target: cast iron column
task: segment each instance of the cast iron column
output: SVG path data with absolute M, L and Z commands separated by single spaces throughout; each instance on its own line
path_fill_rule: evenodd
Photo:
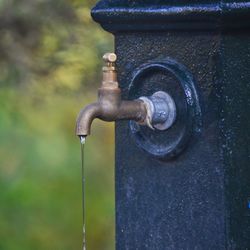
M 103 0 L 98 3 L 92 12 L 92 16 L 106 30 L 115 34 L 115 49 L 118 56 L 118 73 L 124 99 L 132 99 L 143 95 L 148 96 L 157 91 L 164 90 L 171 94 L 177 104 L 177 121 L 171 129 L 162 132 L 141 128 L 130 122 L 124 121 L 116 123 L 116 249 L 123 250 L 209 249 L 250 249 L 250 30 L 250 3 L 246 1 L 209 1 L 189 0 L 184 1 L 162 0 Z

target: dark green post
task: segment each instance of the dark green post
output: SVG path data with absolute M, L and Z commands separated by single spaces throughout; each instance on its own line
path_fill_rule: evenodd
M 120 250 L 137 249 L 143 250 L 190 249 L 250 249 L 250 31 L 250 3 L 246 1 L 209 1 L 191 0 L 187 1 L 161 0 L 103 0 L 98 3 L 92 12 L 92 16 L 106 30 L 115 34 L 115 49 L 118 56 L 118 68 L 119 78 L 124 98 L 131 99 L 144 95 L 149 95 L 159 90 L 167 90 L 176 101 L 178 117 L 174 126 L 169 130 L 162 132 L 141 128 L 130 122 L 117 122 L 116 127 L 116 248 Z

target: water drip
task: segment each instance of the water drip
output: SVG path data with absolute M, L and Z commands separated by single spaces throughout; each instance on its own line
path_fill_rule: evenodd
M 86 136 L 80 136 L 80 142 L 82 145 L 85 144 L 86 140 Z
M 85 212 L 85 181 L 84 164 L 84 146 L 86 141 L 86 137 L 84 136 L 80 136 L 81 150 L 82 169 L 82 202 L 83 220 L 83 245 L 82 249 L 85 250 L 86 250 L 86 227 L 85 229 L 86 224 L 85 217 L 86 219 Z

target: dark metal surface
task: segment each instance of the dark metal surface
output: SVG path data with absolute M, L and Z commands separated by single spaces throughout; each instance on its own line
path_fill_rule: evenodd
M 220 53 L 219 74 L 221 78 L 219 95 L 220 103 L 220 120 L 221 142 L 220 146 L 222 150 L 225 173 L 226 210 L 228 241 L 228 249 L 250 249 L 250 209 L 249 205 L 250 189 L 250 33 L 246 31 L 238 31 L 240 32 L 224 33 L 222 37 Z
M 235 28 L 246 27 L 250 27 L 250 2 L 248 1 L 215 0 L 199 1 L 200 0 L 182 1 L 165 0 L 159 1 L 140 1 L 120 0 L 108 1 L 104 0 L 99 2 L 92 12 L 93 19 L 101 24 L 104 29 L 114 33 L 121 31 L 133 31 L 150 30 L 154 31 L 158 30 L 181 29 L 198 30 L 203 29 Z
M 194 78 L 199 92 L 203 122 L 201 132 L 192 136 L 185 151 L 170 161 L 159 161 L 136 146 L 128 121 L 121 121 L 116 123 L 116 249 L 123 250 L 210 249 L 250 249 L 250 133 L 250 56 L 249 5 L 249 1 L 177 1 L 142 1 L 102 0 L 93 11 L 94 18 L 101 23 L 104 28 L 115 33 L 116 51 L 118 58 L 118 76 L 124 99 L 129 99 L 130 95 L 141 96 L 153 90 L 156 82 L 164 86 L 171 82 L 171 76 L 164 77 L 160 75 L 145 77 L 138 91 L 130 92 L 130 86 L 135 70 L 145 63 L 157 58 L 162 59 L 168 57 L 185 66 Z M 183 100 L 183 95 L 179 95 L 179 101 Z
M 160 161 L 138 148 L 130 132 L 128 122 L 117 122 L 116 129 L 116 173 L 117 249 L 140 249 L 156 250 L 177 249 L 225 249 L 226 235 L 225 219 L 224 174 L 224 167 L 221 154 L 218 103 L 217 97 L 218 93 L 215 81 L 216 77 L 216 64 L 219 35 L 207 33 L 193 34 L 193 36 L 188 32 L 177 32 L 175 33 L 125 33 L 116 35 L 116 51 L 119 57 L 118 64 L 119 79 L 125 100 L 129 95 L 129 84 L 132 80 L 135 69 L 146 62 L 158 57 L 171 57 L 187 67 L 196 80 L 201 98 L 203 118 L 203 124 L 201 132 L 193 135 L 186 149 L 177 157 L 169 161 Z M 148 84 L 142 85 L 141 92 L 133 95 L 143 95 L 152 89 L 157 88 L 155 78 L 147 80 Z M 158 75 L 156 81 L 167 88 L 173 79 L 170 74 L 167 79 Z M 182 102 L 184 97 L 180 94 L 176 101 Z M 128 60 L 136 54 L 138 60 Z M 184 116 L 181 121 L 185 122 Z

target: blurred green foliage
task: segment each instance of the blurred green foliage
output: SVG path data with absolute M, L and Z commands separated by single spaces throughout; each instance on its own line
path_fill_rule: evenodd
M 91 0 L 0 0 L 0 65 L 1 69 L 0 80 L 0 234 L 0 250 L 32 250 L 81 249 L 82 241 L 82 209 L 80 147 L 78 139 L 74 135 L 75 120 L 80 108 L 95 99 L 96 89 L 100 81 L 101 55 L 107 51 L 112 51 L 112 37 L 93 22 L 90 16 L 90 9 L 96 2 Z M 113 145 L 113 125 L 99 122 L 95 122 L 93 130 L 96 132 L 88 139 L 85 149 L 86 194 L 86 212 L 87 248 L 95 250 L 114 249 L 114 196 Z

